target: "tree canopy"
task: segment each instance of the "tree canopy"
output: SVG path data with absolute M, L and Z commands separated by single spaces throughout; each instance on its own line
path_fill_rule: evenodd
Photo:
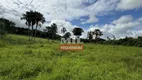
M 83 32 L 84 32 L 82 28 L 74 28 L 73 31 L 72 31 L 74 35 L 79 37 L 80 36 L 81 36 Z

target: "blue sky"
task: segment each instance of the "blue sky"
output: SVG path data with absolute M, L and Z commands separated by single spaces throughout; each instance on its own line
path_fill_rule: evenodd
M 75 20 L 77 19 L 71 21 L 72 24 L 75 25 L 79 26 L 86 29 L 87 28 L 92 25 L 96 25 L 96 24 L 100 25 L 109 24 L 113 21 L 118 19 L 122 16 L 125 15 L 132 15 L 134 19 L 137 19 L 142 17 L 142 8 L 138 9 L 137 9 L 122 11 L 112 11 L 112 13 L 107 15 L 99 16 L 96 17 L 100 20 L 98 22 L 83 24 L 82 25 L 80 19 Z M 84 17 L 80 17 L 86 20 L 89 18 L 86 16 Z
M 92 31 L 96 29 L 100 29 L 104 34 L 101 38 L 112 37 L 112 35 L 114 35 L 118 38 L 123 38 L 127 36 L 130 37 L 135 37 L 142 36 L 142 0 L 0 0 L 0 17 L 2 17 L 6 18 L 15 22 L 17 27 L 28 27 L 25 25 L 25 21 L 21 21 L 20 18 L 24 12 L 31 10 L 37 11 L 43 14 L 46 19 L 47 22 L 42 25 L 42 28 L 39 29 L 43 30 L 46 26 L 52 25 L 50 24 L 55 23 L 58 25 L 58 34 L 62 34 L 61 33 L 60 29 L 63 27 L 67 28 L 68 32 L 72 32 L 72 29 L 75 27 L 80 27 L 84 29 L 84 33 L 83 33 L 82 37 L 85 38 L 87 37 L 87 33 L 88 31 Z

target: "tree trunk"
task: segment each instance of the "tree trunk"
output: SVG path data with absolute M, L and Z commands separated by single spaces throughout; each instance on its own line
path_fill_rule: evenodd
M 52 32 L 52 42 L 54 42 L 54 34 Z
M 28 26 L 28 38 L 30 42 L 30 26 Z
M 33 28 L 33 24 L 32 26 L 31 37 L 31 42 L 33 39 L 33 32 L 34 34 Z
M 79 36 L 77 36 L 76 43 L 77 43 L 79 38 L 81 37 Z
M 34 40 L 35 42 L 37 31 L 37 29 L 38 25 L 36 25 L 36 27 L 34 36 Z
M 95 38 L 96 40 L 98 37 L 98 35 L 96 35 Z

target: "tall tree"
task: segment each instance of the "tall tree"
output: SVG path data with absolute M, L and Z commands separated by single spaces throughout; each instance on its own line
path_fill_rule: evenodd
M 61 34 L 62 32 L 64 36 L 66 31 L 67 31 L 65 27 L 64 26 L 61 30 Z
M 34 13 L 35 15 L 36 26 L 34 38 L 35 41 L 36 34 L 37 32 L 37 28 L 38 26 L 41 27 L 41 22 L 43 24 L 45 21 L 45 19 L 41 13 L 35 11 Z
M 57 31 L 57 26 L 54 22 L 51 26 L 52 38 L 52 39 L 54 43 L 54 39 L 56 35 Z
M 30 27 L 32 27 L 32 33 L 31 34 L 33 34 L 33 25 L 35 24 L 34 17 L 34 12 L 32 11 L 27 11 L 26 13 L 22 15 L 21 20 L 26 20 L 25 24 L 28 26 L 28 29 L 29 41 L 31 41 L 33 35 L 30 35 L 30 31 Z
M 95 29 L 93 33 L 95 35 L 95 39 L 101 38 L 99 37 L 103 35 L 102 31 L 98 30 L 100 29 Z
M 89 33 L 88 31 L 87 38 L 90 40 L 94 39 L 93 38 L 93 32 L 91 30 Z
M 47 26 L 45 30 L 44 30 L 46 33 L 46 37 L 47 35 L 48 40 L 52 38 L 52 30 L 51 26 Z
M 35 39 L 38 25 L 39 26 L 41 25 L 39 24 L 40 22 L 43 23 L 45 22 L 45 19 L 41 13 L 34 11 L 28 11 L 24 14 L 23 15 L 21 19 L 24 20 L 22 19 L 26 20 L 26 26 L 27 24 L 29 31 L 28 29 L 28 33 L 30 36 L 30 31 L 29 33 L 30 29 L 30 26 L 32 30 L 31 33 L 31 39 L 30 38 L 29 36 L 29 41 L 30 40 L 33 40 L 33 36 L 35 41 Z M 34 33 L 34 25 L 36 25 L 35 34 Z
M 74 28 L 72 32 L 73 32 L 73 34 L 79 38 L 82 34 L 84 32 L 82 28 Z

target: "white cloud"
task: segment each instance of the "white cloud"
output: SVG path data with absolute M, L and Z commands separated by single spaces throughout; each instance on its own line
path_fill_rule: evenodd
M 142 35 L 142 27 L 141 29 L 142 23 L 141 18 L 136 20 L 133 20 L 133 17 L 129 15 L 125 15 L 127 16 L 123 16 L 119 18 L 119 19 L 114 21 L 110 24 L 100 25 L 91 26 L 89 29 L 89 30 L 100 29 L 102 32 L 103 30 L 104 36 L 102 36 L 106 38 L 107 37 L 112 37 L 114 35 L 118 38 L 123 38 L 127 36 L 132 37 L 136 37 Z
M 47 21 L 58 20 L 72 20 L 77 19 L 84 16 L 88 16 L 90 18 L 87 20 L 83 22 L 85 23 L 91 23 L 96 22 L 98 21 L 98 17 L 97 19 L 96 16 L 101 15 L 109 14 L 107 13 L 116 9 L 115 8 L 121 9 L 125 9 L 126 8 L 131 9 L 135 8 L 140 7 L 142 6 L 142 1 L 140 0 L 64 0 L 66 1 L 60 0 L 35 0 L 31 1 L 27 0 L 0 0 L 0 7 L 4 8 L 3 9 L 2 12 L 0 9 L 0 13 L 4 13 L 0 15 L 2 15 L 6 13 L 10 13 L 12 15 L 16 15 L 21 16 L 21 14 L 28 10 L 35 10 L 41 12 L 45 16 Z M 91 5 L 86 5 L 86 4 L 90 4 Z
M 89 29 L 86 31 L 94 31 L 96 29 L 101 29 L 99 25 L 94 25 L 96 26 L 91 25 Z
M 45 17 L 47 21 L 58 20 L 72 20 L 77 19 L 84 16 L 88 16 L 89 18 L 88 20 L 81 22 L 84 23 L 91 23 L 99 21 L 99 19 L 95 17 L 99 15 L 103 15 L 108 14 L 108 12 L 115 10 L 115 9 L 118 3 L 118 7 L 116 8 L 119 8 L 119 4 L 122 8 L 123 7 L 122 4 L 126 6 L 123 6 L 126 8 L 133 5 L 130 4 L 133 3 L 137 5 L 140 5 L 142 2 L 141 0 L 121 0 L 119 3 L 119 0 L 64 0 L 66 1 L 60 0 L 35 0 L 31 1 L 25 0 L 0 0 L 0 5 L 3 9 L 0 13 L 4 13 L 0 15 L 2 15 L 6 13 L 10 13 L 12 15 L 18 15 L 20 17 L 22 13 L 25 13 L 25 11 L 30 10 L 35 10 L 41 12 Z M 90 4 L 91 5 L 86 5 L 86 4 Z
M 0 13 L 10 13 L 11 15 L 15 14 L 21 16 L 21 14 L 28 10 L 35 10 L 41 12 L 45 16 L 47 21 L 58 20 L 72 20 L 77 19 L 84 16 L 88 16 L 90 18 L 85 22 L 89 23 L 96 22 L 99 20 L 96 17 L 96 15 L 105 14 L 110 11 L 114 9 L 115 7 L 115 5 L 118 0 L 64 0 L 66 1 L 60 0 L 33 0 L 32 2 L 27 0 L 0 0 L 1 6 L 3 7 L 5 11 L 0 11 Z M 90 5 L 85 5 L 87 4 L 92 4 Z
M 134 31 L 136 37 L 137 36 L 142 36 L 142 30 L 137 30 L 139 31 Z
M 138 8 L 142 7 L 142 0 L 120 0 L 120 2 L 118 4 L 116 9 L 127 10 L 129 10 Z
M 90 23 L 94 23 L 99 21 L 100 20 L 93 15 L 90 15 L 88 20 L 81 23 L 83 24 Z
M 66 31 L 72 33 L 72 31 L 74 27 L 79 27 L 75 25 L 73 25 L 69 22 L 64 20 L 54 20 L 52 21 L 51 21 L 50 25 L 54 23 L 56 23 L 58 27 L 58 34 L 60 34 L 61 36 L 62 32 L 61 34 L 61 29 L 64 27 L 68 30 Z
M 97 0 L 97 2 L 92 4 L 93 5 L 91 5 L 87 7 L 85 7 L 85 11 L 88 12 L 89 16 L 89 19 L 85 21 L 82 22 L 82 24 L 89 23 L 94 23 L 99 21 L 99 20 L 96 16 L 104 15 L 109 14 L 107 13 L 115 9 L 116 5 L 119 0 Z
M 139 18 L 138 21 L 142 22 L 142 18 Z
M 127 23 L 133 20 L 133 17 L 130 15 L 125 15 L 127 16 L 122 16 L 120 19 L 113 21 L 113 24 L 121 23 L 124 24 L 122 23 Z
M 11 21 L 15 22 L 17 27 L 28 27 L 25 25 L 25 21 L 20 21 L 22 20 L 18 17 L 20 16 L 12 15 L 10 13 L 6 13 L 2 15 L 0 15 L 1 18 L 5 18 Z
M 97 2 L 87 7 L 87 11 L 88 9 L 91 13 L 95 14 L 94 13 L 97 15 L 100 15 L 105 14 L 109 11 L 110 11 L 114 10 L 116 5 L 119 0 L 97 0 Z

